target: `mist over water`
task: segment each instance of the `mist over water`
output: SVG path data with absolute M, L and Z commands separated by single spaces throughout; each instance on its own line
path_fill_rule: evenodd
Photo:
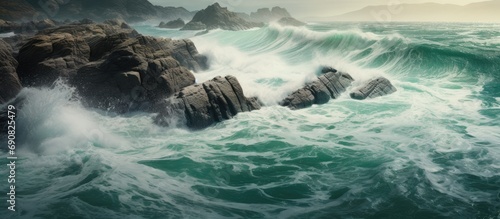
M 24 89 L 21 94 L 28 99 L 17 117 L 18 139 L 18 217 L 23 218 L 442 218 L 499 218 L 500 212 L 500 24 L 438 24 L 398 23 L 389 25 L 370 23 L 326 23 L 297 28 L 272 25 L 263 28 L 236 32 L 217 30 L 194 38 L 196 32 L 159 29 L 145 24 L 134 27 L 142 34 L 160 37 L 191 38 L 201 53 L 210 57 L 210 70 L 195 73 L 198 82 L 230 74 L 238 78 L 247 96 L 258 96 L 267 105 L 262 110 L 240 114 L 233 119 L 196 132 L 185 129 L 157 127 L 152 121 L 153 114 L 139 112 L 123 115 L 84 108 L 73 95 L 74 90 L 60 82 L 50 89 Z M 351 100 L 347 93 L 327 104 L 296 111 L 277 106 L 277 102 L 318 75 L 321 65 L 328 65 L 351 74 L 356 81 L 349 90 L 376 76 L 386 76 L 399 91 L 389 96 L 363 101 Z M 5 167 L 0 172 L 2 178 L 8 176 Z

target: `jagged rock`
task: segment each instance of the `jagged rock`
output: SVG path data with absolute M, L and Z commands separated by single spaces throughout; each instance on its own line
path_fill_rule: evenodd
M 160 29 L 161 28 L 178 29 L 181 28 L 185 26 L 185 22 L 181 19 L 179 17 L 179 19 L 167 22 L 168 23 L 162 22 L 159 25 Z
M 128 38 L 124 36 L 112 35 L 101 41 L 95 48 L 101 48 L 91 60 L 96 60 L 82 67 L 71 80 L 72 84 L 76 85 L 77 89 L 82 96 L 87 97 L 89 105 L 104 108 L 112 107 L 119 111 L 124 111 L 134 108 L 154 105 L 155 102 L 172 95 L 182 88 L 195 83 L 194 75 L 187 69 L 200 70 L 206 68 L 206 58 L 198 54 L 195 45 L 189 40 L 182 40 L 160 39 L 142 36 L 135 38 Z
M 280 105 L 288 107 L 295 110 L 309 107 L 315 104 L 323 104 L 327 103 L 331 99 L 337 99 L 351 84 L 354 80 L 349 74 L 341 72 L 334 72 L 330 71 L 325 74 L 318 77 L 318 79 L 306 85 L 305 87 L 298 90 L 291 94 L 280 103 Z
M 263 22 L 269 23 L 270 22 L 277 21 L 283 18 L 287 17 L 291 17 L 290 13 L 284 8 L 276 7 L 271 8 L 273 9 L 266 8 L 262 8 L 257 10 L 256 12 L 251 12 L 250 17 L 252 21 Z
M 284 17 L 279 20 L 278 23 L 283 26 L 304 26 L 307 24 L 305 23 L 304 23 L 295 19 L 296 18 L 288 17 Z
M 260 109 L 260 105 L 256 98 L 246 98 L 240 85 L 236 78 L 232 76 L 218 77 L 206 82 L 186 87 L 172 97 L 159 115 L 155 118 L 155 122 L 160 125 L 168 125 L 172 116 L 183 117 L 186 124 L 189 128 L 198 129 L 205 128 L 218 122 L 230 119 L 239 113 Z
M 262 26 L 262 24 L 250 22 L 243 19 L 233 12 L 231 12 L 226 8 L 221 7 L 218 3 L 213 4 L 207 7 L 207 8 L 197 12 L 193 18 L 182 30 L 193 30 L 216 29 L 218 28 L 226 30 L 243 30 Z
M 335 68 L 327 66 L 323 66 L 325 67 L 321 67 L 321 73 L 323 74 L 331 72 L 337 72 L 337 70 Z
M 199 54 L 192 41 L 186 40 L 161 39 L 142 36 L 132 29 L 122 20 L 108 20 L 102 24 L 86 21 L 81 21 L 76 24 L 61 26 L 44 30 L 28 40 L 21 48 L 18 55 L 19 66 L 18 71 L 22 84 L 30 86 L 50 86 L 59 78 L 66 78 L 70 84 L 75 86 L 78 93 L 85 105 L 105 109 L 112 109 L 118 112 L 125 112 L 132 109 L 148 109 L 157 101 L 172 95 L 184 87 L 194 84 L 196 80 L 190 70 L 199 71 L 207 68 L 207 58 Z
M 397 91 L 397 89 L 393 86 L 389 80 L 383 77 L 379 77 L 369 81 L 364 85 L 360 88 L 350 94 L 351 98 L 359 100 L 363 100 L 369 98 L 374 98 L 391 94 Z
M 22 88 L 22 87 L 17 74 L 16 71 L 18 64 L 17 60 L 12 56 L 12 49 L 9 44 L 8 44 L 0 38 L 0 105 L 8 101 L 16 96 Z
M 36 86 L 51 85 L 55 80 L 61 76 L 67 77 L 71 74 L 75 73 L 77 68 L 87 63 L 90 56 L 90 48 L 84 39 L 72 35 L 67 33 L 55 33 L 48 35 L 38 35 L 34 37 L 20 49 L 18 57 L 19 64 L 18 73 L 23 85 L 28 86 Z

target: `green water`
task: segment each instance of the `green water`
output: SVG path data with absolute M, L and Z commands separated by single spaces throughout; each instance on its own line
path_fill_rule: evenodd
M 206 35 L 192 38 L 201 53 L 209 57 L 211 69 L 195 74 L 199 83 L 218 75 L 235 75 L 240 81 L 247 96 L 257 96 L 267 105 L 262 110 L 241 114 L 233 119 L 196 132 L 181 128 L 156 127 L 152 122 L 153 114 L 139 113 L 120 115 L 84 108 L 71 98 L 72 89 L 62 85 L 50 90 L 24 89 L 21 95 L 28 95 L 28 101 L 18 116 L 19 149 L 18 174 L 18 210 L 14 215 L 1 210 L 0 218 L 489 218 L 495 219 L 500 217 L 500 24 L 442 24 L 398 23 L 392 24 L 358 23 L 333 23 L 329 24 L 311 24 L 303 28 L 286 28 L 273 25 L 264 28 L 238 32 L 214 31 Z M 296 112 L 276 105 L 278 101 L 316 76 L 320 65 L 329 65 L 351 74 L 356 80 L 351 89 L 376 76 L 386 76 L 397 87 L 398 92 L 389 96 L 361 102 L 349 99 L 347 92 L 336 101 Z M 196 32 L 167 31 L 144 25 L 135 27 L 143 34 L 161 37 L 192 37 Z M 7 168 L 0 168 L 1 178 L 7 178 Z M 4 165 L 8 162 L 3 158 L 0 164 Z

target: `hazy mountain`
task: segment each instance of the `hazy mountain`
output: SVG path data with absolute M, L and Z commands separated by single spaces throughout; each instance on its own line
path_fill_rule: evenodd
M 428 3 L 418 4 L 381 5 L 377 6 L 369 6 L 359 10 L 336 16 L 330 17 L 307 18 L 311 21 L 365 21 L 384 22 L 399 21 L 403 22 L 410 21 L 420 21 L 429 22 L 433 21 L 450 22 L 500 22 L 500 0 L 494 0 L 492 1 L 488 1 L 469 4 L 464 6 L 449 4 Z

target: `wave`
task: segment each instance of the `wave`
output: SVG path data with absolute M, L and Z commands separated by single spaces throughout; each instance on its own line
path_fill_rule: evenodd
M 477 35 L 464 34 L 461 38 L 444 38 L 428 39 L 417 36 L 404 36 L 396 32 L 386 33 L 376 33 L 358 29 L 318 31 L 313 30 L 309 27 L 284 27 L 277 25 L 270 25 L 264 28 L 243 32 L 216 31 L 202 38 L 219 41 L 224 45 L 234 46 L 243 51 L 253 55 L 266 54 L 278 55 L 289 63 L 308 62 L 315 60 L 334 60 L 338 59 L 355 64 L 364 68 L 378 68 L 396 75 L 416 75 L 436 77 L 445 76 L 449 74 L 467 74 L 471 76 L 484 75 L 497 76 L 496 72 L 500 69 L 500 42 L 493 41 L 485 45 L 484 40 L 477 42 Z M 450 34 L 444 30 L 442 34 Z

